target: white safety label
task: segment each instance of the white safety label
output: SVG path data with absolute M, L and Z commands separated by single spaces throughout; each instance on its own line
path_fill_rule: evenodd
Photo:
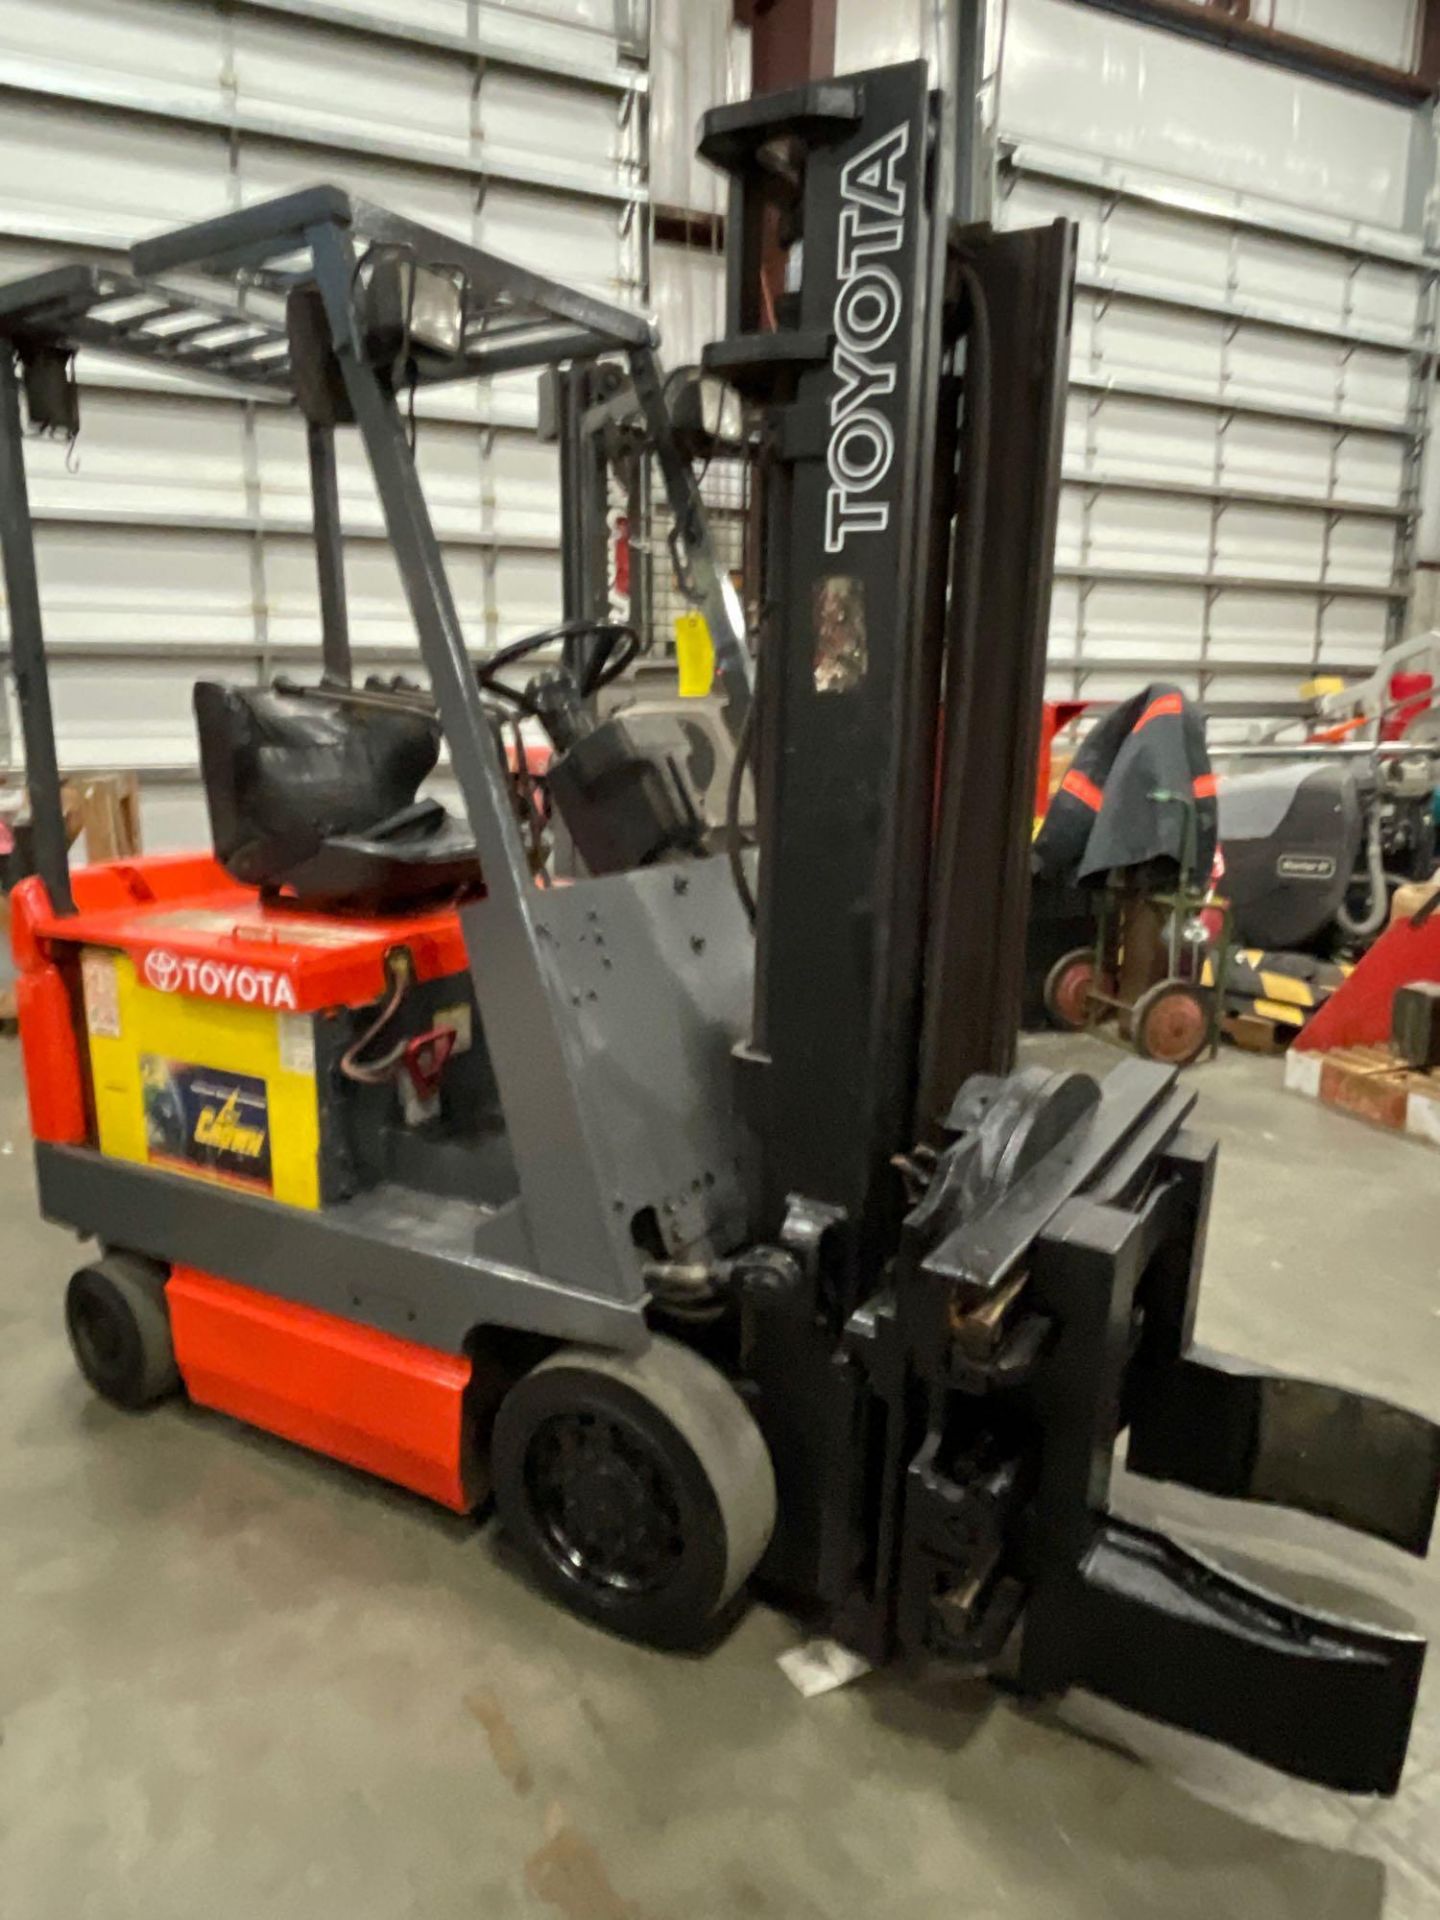
M 312 1076 L 315 1072 L 314 1018 L 311 1014 L 282 1012 L 277 1015 L 279 1062 L 283 1071 Z
M 121 1024 L 116 957 L 112 952 L 96 949 L 86 949 L 82 957 L 82 980 L 87 1029 L 91 1036 L 115 1038 L 121 1035 Z

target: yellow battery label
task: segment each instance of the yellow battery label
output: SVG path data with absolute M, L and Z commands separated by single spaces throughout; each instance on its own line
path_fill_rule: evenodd
M 146 1055 L 141 1057 L 141 1081 L 146 1130 L 147 1157 L 151 1162 L 268 1193 L 273 1190 L 270 1142 L 268 1088 L 262 1077 Z

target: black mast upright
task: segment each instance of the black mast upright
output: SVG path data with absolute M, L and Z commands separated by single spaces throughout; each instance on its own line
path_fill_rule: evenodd
M 707 362 L 767 403 L 771 521 L 761 646 L 757 773 L 761 854 L 751 1071 L 754 1113 L 763 1145 L 764 1230 L 778 1235 L 792 1195 L 831 1211 L 837 1224 L 834 1305 L 846 1312 L 895 1229 L 892 1156 L 911 1141 L 938 691 L 938 644 L 926 627 L 928 561 L 941 315 L 936 297 L 930 148 L 934 118 L 924 63 L 916 62 L 715 110 L 706 117 L 701 152 L 733 174 L 728 338 L 707 352 Z M 799 281 L 780 301 L 774 328 L 754 295 L 766 200 L 778 200 Z

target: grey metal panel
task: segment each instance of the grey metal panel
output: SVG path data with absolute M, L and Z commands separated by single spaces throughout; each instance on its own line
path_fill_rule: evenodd
M 642 1299 L 620 1302 L 539 1276 L 522 1266 L 526 1245 L 523 1225 L 512 1208 L 493 1213 L 463 1202 L 385 1185 L 337 1207 L 314 1212 L 102 1156 L 92 1150 L 38 1144 L 35 1151 L 41 1212 L 51 1221 L 160 1260 L 185 1265 L 448 1351 L 460 1352 L 473 1328 L 489 1325 L 521 1328 L 554 1337 L 635 1351 L 647 1342 Z
M 536 1262 L 552 1275 L 631 1305 L 643 1294 L 639 1262 L 624 1219 L 605 1196 L 600 1170 L 605 1121 L 584 1097 L 584 1060 L 567 1008 L 543 964 L 537 927 L 539 894 L 517 823 L 509 776 L 485 712 L 454 599 L 397 406 L 357 351 L 350 297 L 356 258 L 348 235 L 328 222 L 311 231 L 309 242 L 339 361 L 367 453 L 486 883 L 486 897 L 464 915 L 472 978 L 512 1143 Z
M 541 958 L 557 998 L 568 1008 L 584 1063 L 581 1084 L 592 1115 L 610 1204 L 626 1225 L 641 1208 L 654 1207 L 666 1249 L 677 1254 L 710 1245 L 725 1252 L 745 1236 L 750 1214 L 747 1147 L 734 1102 L 732 1048 L 747 1030 L 753 968 L 753 939 L 725 859 L 720 857 L 576 882 L 539 895 L 535 915 Z M 468 911 L 476 929 L 472 951 L 484 955 L 484 903 Z
M 1405 629 L 1411 591 L 1419 472 L 1435 343 L 1435 229 L 1412 185 L 1433 175 L 1419 118 L 1342 101 L 1340 91 L 1259 81 L 1235 88 L 1236 62 L 1167 43 L 1146 66 L 1153 37 L 1101 29 L 1051 0 L 1015 0 L 1010 18 L 1001 191 L 1007 222 L 1060 211 L 1081 223 L 1068 484 L 1063 501 L 1051 688 L 1110 697 L 1132 684 L 1141 645 L 1192 692 L 1222 696 L 1235 673 L 1263 672 L 1277 702 L 1315 671 L 1363 672 Z M 1096 102 L 1125 87 L 1125 73 L 1155 111 L 1122 124 Z M 1275 112 L 1255 111 L 1267 86 Z
M 1226 678 L 1273 678 L 1278 670 L 1272 661 L 1227 660 L 1223 662 L 1178 662 L 1173 656 L 1148 653 L 1125 657 L 1124 668 L 1132 676 L 1198 672 L 1211 676 L 1222 675 Z M 1068 670 L 1082 675 L 1115 670 L 1106 662 L 1080 654 L 1051 652 L 1046 665 L 1053 670 Z M 1305 671 L 1352 678 L 1364 671 L 1353 663 L 1326 660 L 1323 654 Z M 1275 707 L 1267 705 L 1262 711 L 1278 711 Z
M 1217 794 L 1220 833 L 1225 840 L 1262 840 L 1273 834 L 1287 814 L 1306 775 L 1304 768 L 1291 765 L 1260 768 L 1253 771 L 1240 770 L 1220 781 Z

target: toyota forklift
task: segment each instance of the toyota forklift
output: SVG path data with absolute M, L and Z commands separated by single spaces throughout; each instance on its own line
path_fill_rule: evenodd
M 467 1512 L 494 1508 L 541 1588 L 602 1627 L 660 1646 L 703 1643 L 752 1587 L 804 1611 L 868 1660 L 945 1658 L 1045 1697 L 1079 1686 L 1333 1788 L 1391 1794 L 1400 1782 L 1425 1649 L 1420 1638 L 1312 1612 L 1111 1511 L 1112 1465 L 1228 1498 L 1280 1504 L 1426 1554 L 1440 1485 L 1440 1431 L 1403 1408 L 1201 1350 L 1192 1339 L 1215 1157 L 1173 1068 L 1127 1060 L 1105 1077 L 1013 1067 L 1075 245 L 1070 223 L 1009 232 L 953 225 L 934 149 L 938 105 L 921 62 L 801 87 L 708 113 L 701 152 L 729 175 L 727 329 L 706 362 L 747 404 L 759 514 L 755 635 L 714 559 L 678 415 L 644 320 L 326 187 L 143 240 L 126 268 L 74 265 L 0 287 L 0 530 L 38 868 L 12 898 L 21 1028 L 42 1213 L 95 1245 L 69 1283 L 65 1313 L 79 1367 L 100 1394 L 133 1409 L 179 1394 Z M 84 347 L 297 406 L 310 432 L 324 671 L 317 684 L 198 685 L 194 702 L 213 846 L 195 853 L 68 867 L 20 424 L 72 430 L 71 355 Z M 412 390 L 527 367 L 595 377 L 642 434 L 673 516 L 679 582 L 710 631 L 730 762 L 723 820 L 708 819 L 684 753 L 601 702 L 638 636 L 582 594 L 549 633 L 472 656 L 422 492 L 404 417 Z M 351 432 L 364 444 L 416 631 L 426 682 L 354 684 L 333 445 Z M 420 792 L 444 742 L 464 816 Z M 515 719 L 550 745 L 542 767 L 514 744 Z M 761 296 L 778 251 L 784 292 Z

